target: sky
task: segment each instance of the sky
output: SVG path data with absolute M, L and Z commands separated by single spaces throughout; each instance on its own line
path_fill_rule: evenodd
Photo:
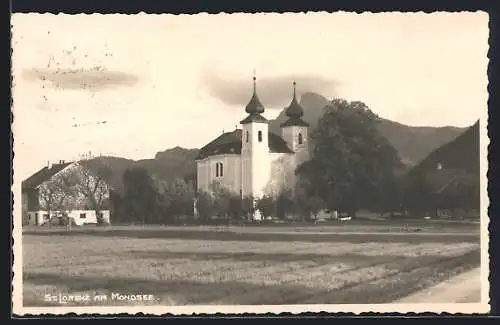
M 244 108 L 251 96 L 253 73 L 257 79 L 257 91 L 266 109 L 265 116 L 272 119 L 291 101 L 292 81 L 296 80 L 298 94 L 312 90 L 330 99 L 335 97 L 363 101 L 378 115 L 407 125 L 424 126 L 470 126 L 487 111 L 488 13 L 470 13 L 405 13 L 357 14 L 353 13 L 146 15 L 91 15 L 13 14 L 12 19 L 12 41 L 14 172 L 21 179 L 25 179 L 51 161 L 78 159 L 82 153 L 90 151 L 95 155 L 111 155 L 134 159 L 153 158 L 156 152 L 174 147 L 199 148 L 223 132 L 234 129 L 245 116 Z

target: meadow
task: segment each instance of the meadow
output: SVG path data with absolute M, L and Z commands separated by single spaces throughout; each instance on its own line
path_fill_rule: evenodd
M 423 226 L 367 225 L 252 227 L 149 227 L 118 227 L 86 229 L 75 228 L 69 232 L 63 229 L 27 229 L 23 231 L 23 303 L 24 307 L 60 305 L 59 301 L 48 301 L 47 296 L 69 295 L 90 297 L 88 301 L 69 302 L 68 305 L 92 305 L 157 304 L 161 305 L 212 304 L 266 304 L 389 303 L 480 265 L 479 225 L 439 225 L 430 223 Z

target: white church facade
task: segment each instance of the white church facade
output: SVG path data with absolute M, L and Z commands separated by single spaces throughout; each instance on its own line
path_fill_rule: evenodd
M 296 183 L 295 171 L 298 166 L 309 159 L 308 138 L 308 124 L 302 119 L 303 111 L 296 98 L 295 81 L 293 85 L 293 96 L 290 104 L 286 110 L 287 119 L 281 126 L 281 134 L 276 134 L 269 131 L 269 121 L 262 115 L 265 109 L 257 94 L 255 76 L 253 82 L 253 94 L 245 109 L 247 116 L 240 121 L 241 127 L 231 132 L 224 133 L 203 147 L 196 159 L 197 171 L 197 191 L 210 192 L 212 183 L 217 182 L 235 194 L 240 194 L 243 198 L 250 197 L 257 199 L 265 195 L 276 195 L 287 188 L 293 191 Z

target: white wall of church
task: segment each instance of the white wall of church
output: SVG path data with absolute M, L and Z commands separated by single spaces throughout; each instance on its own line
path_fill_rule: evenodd
M 266 194 L 268 195 L 277 196 L 282 190 L 287 189 L 292 189 L 294 182 L 293 171 L 294 173 L 293 164 L 294 154 L 280 153 L 270 153 L 271 167 L 271 176 L 268 183 L 266 187 Z
M 211 156 L 197 162 L 197 186 L 199 191 L 210 191 L 210 185 L 215 181 L 222 185 L 234 193 L 239 195 L 241 187 L 241 159 L 239 155 L 233 154 L 225 154 L 221 155 Z M 217 175 L 216 169 L 217 163 L 222 163 L 222 175 Z

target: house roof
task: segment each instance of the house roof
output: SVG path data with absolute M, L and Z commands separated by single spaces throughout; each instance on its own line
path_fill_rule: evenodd
M 53 176 L 67 167 L 74 162 L 63 162 L 65 163 L 53 164 L 50 168 L 46 166 L 22 182 L 22 190 L 26 190 L 33 189 L 48 180 Z
M 236 131 L 225 133 L 203 147 L 195 160 L 203 159 L 210 156 L 224 154 L 241 154 L 242 140 L 242 129 L 237 129 Z M 268 134 L 268 141 L 270 152 L 277 153 L 294 153 L 288 146 L 285 140 L 280 136 L 274 133 L 270 132 Z
M 479 179 L 478 175 L 468 173 L 463 169 L 441 169 L 430 172 L 426 175 L 426 180 L 432 191 L 437 194 L 441 194 L 457 188 L 464 186 L 466 187 L 473 186 L 479 183 Z
M 54 164 L 49 168 L 46 166 L 22 182 L 22 191 L 34 189 L 41 184 L 45 182 L 58 173 L 70 165 L 77 162 L 65 162 L 63 163 Z M 94 159 L 84 160 L 78 161 L 79 164 L 93 173 L 97 175 L 101 173 L 103 167 L 107 166 L 98 160 Z M 121 176 L 111 171 L 106 173 L 102 173 L 103 177 L 108 185 L 114 189 L 121 190 L 123 186 L 122 185 Z

